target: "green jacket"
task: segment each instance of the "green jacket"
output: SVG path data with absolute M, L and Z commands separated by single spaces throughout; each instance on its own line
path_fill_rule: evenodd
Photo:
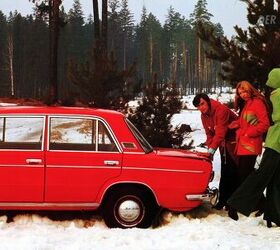
M 270 97 L 273 106 L 272 119 L 275 124 L 271 126 L 268 131 L 265 142 L 265 146 L 266 148 L 270 148 L 280 153 L 280 68 L 275 68 L 269 73 L 268 78 L 266 85 L 274 89 L 271 94 Z

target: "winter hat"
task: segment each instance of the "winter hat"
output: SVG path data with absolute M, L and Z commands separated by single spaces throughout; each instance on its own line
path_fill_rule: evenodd
M 268 79 L 266 85 L 274 89 L 279 88 L 280 88 L 280 68 L 275 68 L 273 69 L 272 69 L 268 75 Z

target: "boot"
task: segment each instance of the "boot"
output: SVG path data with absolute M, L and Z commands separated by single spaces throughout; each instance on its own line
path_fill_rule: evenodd
M 263 194 L 257 205 L 256 210 L 257 212 L 255 213 L 255 217 L 259 217 L 260 216 L 264 213 L 264 209 L 266 201 L 266 198 L 264 196 Z
M 218 202 L 215 206 L 212 207 L 217 210 L 222 210 L 225 205 L 226 204 L 222 202 Z
M 272 226 L 272 222 L 270 220 L 266 220 L 267 224 L 267 228 L 271 228 Z
M 236 221 L 238 221 L 239 217 L 238 218 L 238 214 L 236 210 L 230 207 L 229 206 L 228 215 L 231 219 L 232 219 Z

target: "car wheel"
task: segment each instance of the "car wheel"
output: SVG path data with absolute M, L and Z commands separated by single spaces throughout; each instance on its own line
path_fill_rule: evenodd
M 115 190 L 109 194 L 104 202 L 103 207 L 103 217 L 105 222 L 108 227 L 115 228 L 113 227 L 128 228 L 136 227 L 143 228 L 148 228 L 151 224 L 155 214 L 156 208 L 155 204 L 154 199 L 151 195 L 137 187 L 131 188 L 122 188 Z

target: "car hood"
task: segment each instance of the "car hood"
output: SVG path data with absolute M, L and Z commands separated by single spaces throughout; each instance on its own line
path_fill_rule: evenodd
M 199 155 L 195 152 L 189 151 L 189 150 L 171 149 L 159 148 L 155 148 L 155 153 L 160 156 L 180 157 L 187 158 L 198 159 L 210 161 L 210 159 L 204 156 Z

